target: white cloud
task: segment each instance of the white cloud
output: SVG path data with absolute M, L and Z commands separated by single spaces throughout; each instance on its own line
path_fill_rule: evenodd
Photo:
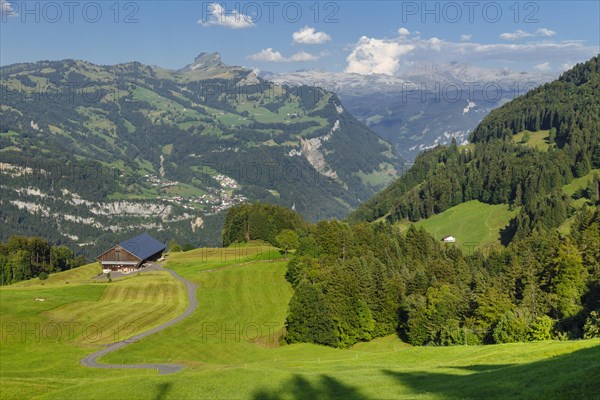
M 316 55 L 314 55 L 304 51 L 299 51 L 290 57 L 289 60 L 291 62 L 300 62 L 315 61 L 319 59 L 320 57 Z
M 541 28 L 536 30 L 536 31 L 532 33 L 521 30 L 518 30 L 512 33 L 503 33 L 499 35 L 501 39 L 510 40 L 516 40 L 529 37 L 550 37 L 556 35 L 556 32 L 551 30 L 547 28 Z
M 14 9 L 14 8 L 10 2 L 5 0 L 0 0 L 0 15 L 5 16 L 16 16 L 17 14 Z
M 471 40 L 472 36 L 471 34 L 462 34 L 460 39 L 462 42 L 469 41 Z
M 212 3 L 207 5 L 207 10 L 209 14 L 206 19 L 207 20 L 201 19 L 197 22 L 204 26 L 210 26 L 212 25 L 221 26 L 232 29 L 239 29 L 248 28 L 256 26 L 252 17 L 243 14 L 236 10 L 229 12 L 226 11 L 223 6 L 218 3 Z
M 293 40 L 295 43 L 306 44 L 322 44 L 330 41 L 331 37 L 327 33 L 323 32 L 317 32 L 316 29 L 308 26 L 305 27 L 296 32 L 293 33 Z
M 541 28 L 537 30 L 536 33 L 538 36 L 549 37 L 556 35 L 556 32 L 546 28 Z
M 319 56 L 308 53 L 304 51 L 300 51 L 296 53 L 289 57 L 283 56 L 279 51 L 275 51 L 271 48 L 266 48 L 257 53 L 249 56 L 247 58 L 253 61 L 268 62 L 284 63 L 291 62 L 306 62 L 319 60 L 320 56 Z
M 500 38 L 507 40 L 515 40 L 526 37 L 532 36 L 533 35 L 529 33 L 521 30 L 517 30 L 516 32 L 512 33 L 504 33 L 500 34 Z
M 401 56 L 410 52 L 414 49 L 414 46 L 409 44 L 402 44 L 392 40 L 386 40 L 370 38 L 362 36 L 346 60 L 348 64 L 344 72 L 351 73 L 355 73 L 363 75 L 379 74 L 392 75 L 398 70 Z
M 566 63 L 561 64 L 561 69 L 562 71 L 566 71 L 572 69 L 575 65 L 576 64 L 569 62 L 571 61 L 564 62 Z
M 552 70 L 552 69 L 549 62 L 543 62 L 545 63 L 541 63 L 534 66 L 534 68 L 540 71 L 545 72 Z
M 285 59 L 279 51 L 275 51 L 271 48 L 267 48 L 262 50 L 258 53 L 248 56 L 247 58 L 254 61 L 277 62 L 284 62 Z
M 398 34 L 401 36 L 406 36 L 410 35 L 410 31 L 407 29 L 403 27 L 401 27 L 400 29 L 399 27 Z
M 428 39 L 430 49 L 431 49 L 438 52 L 442 50 L 442 40 L 439 39 L 435 37 Z

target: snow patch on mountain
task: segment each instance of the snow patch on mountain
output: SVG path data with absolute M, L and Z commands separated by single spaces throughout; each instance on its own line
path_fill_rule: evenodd
M 467 105 L 463 110 L 463 115 L 469 112 L 472 108 L 476 107 L 476 103 L 472 101 L 468 100 L 467 101 Z

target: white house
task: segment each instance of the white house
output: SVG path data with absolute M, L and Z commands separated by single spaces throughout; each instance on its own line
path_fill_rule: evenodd
M 451 236 L 447 236 L 443 237 L 442 241 L 446 243 L 454 243 L 456 242 L 456 238 L 455 237 L 450 235 Z

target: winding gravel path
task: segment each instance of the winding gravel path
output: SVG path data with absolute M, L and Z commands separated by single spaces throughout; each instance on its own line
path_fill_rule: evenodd
M 110 344 L 103 349 L 95 352 L 81 359 L 81 364 L 88 367 L 108 369 L 157 369 L 162 374 L 172 373 L 181 370 L 183 366 L 175 364 L 103 364 L 97 363 L 98 358 L 112 352 L 120 349 L 143 338 L 165 329 L 179 322 L 193 313 L 197 309 L 196 285 L 183 278 L 172 270 L 164 269 L 160 266 L 156 268 L 152 270 L 160 270 L 167 271 L 185 285 L 189 302 L 188 306 L 182 314 L 175 318 L 154 328 L 136 335 L 128 339 Z

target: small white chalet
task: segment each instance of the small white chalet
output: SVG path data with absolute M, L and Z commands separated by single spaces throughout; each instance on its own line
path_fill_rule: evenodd
M 456 238 L 453 236 L 449 235 L 442 238 L 442 241 L 446 243 L 454 243 L 456 242 Z

